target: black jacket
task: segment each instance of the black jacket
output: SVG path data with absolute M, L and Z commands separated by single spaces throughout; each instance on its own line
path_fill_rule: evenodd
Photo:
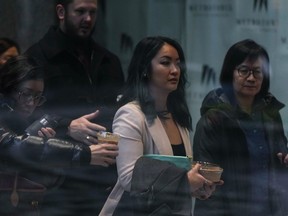
M 89 165 L 91 158 L 91 152 L 88 146 L 74 143 L 63 140 L 52 138 L 46 139 L 41 137 L 21 135 L 19 136 L 11 132 L 6 131 L 4 128 L 0 128 L 0 134 L 1 138 L 0 145 L 0 155 L 2 163 L 2 167 L 6 167 L 9 169 L 10 165 L 18 166 L 19 165 L 25 169 L 31 166 L 35 168 L 40 167 L 71 167 L 85 165 Z
M 210 92 L 205 98 L 202 104 L 201 111 L 201 118 L 197 124 L 194 139 L 193 148 L 194 160 L 199 161 L 205 161 L 218 164 L 224 169 L 222 177 L 224 181 L 224 185 L 218 188 L 212 197 L 204 201 L 197 200 L 195 207 L 195 215 L 199 216 L 204 215 L 206 216 L 215 215 L 227 216 L 254 215 L 250 210 L 252 206 L 249 206 L 249 192 L 251 188 L 257 186 L 257 182 L 250 183 L 250 170 L 248 146 L 245 135 L 238 122 L 238 120 L 243 113 L 236 107 L 231 106 L 221 88 Z M 270 164 L 268 169 L 270 174 L 269 181 L 270 204 L 273 210 L 273 216 L 287 216 L 285 209 L 287 205 L 287 186 L 288 170 L 285 166 L 281 164 L 276 155 L 279 152 L 287 153 L 287 141 L 284 132 L 281 117 L 278 111 L 285 106 L 269 93 L 268 95 L 256 103 L 254 107 L 263 117 L 265 134 L 269 146 L 270 156 Z
M 53 138 L 47 139 L 35 136 L 19 135 L 10 130 L 12 129 L 7 127 L 7 123 L 9 114 L 13 115 L 13 113 L 0 112 L 1 119 L 0 130 L 0 215 L 38 215 L 44 197 L 50 189 L 57 188 L 63 180 L 60 168 L 71 167 L 76 167 L 90 164 L 91 156 L 91 151 L 87 146 Z M 10 121 L 16 121 L 16 119 L 10 119 Z
M 65 35 L 58 27 L 52 26 L 42 39 L 26 51 L 26 54 L 33 57 L 44 67 L 45 73 L 45 93 L 47 100 L 43 107 L 45 113 L 57 114 L 63 117 L 58 128 L 63 130 L 57 130 L 57 134 L 65 135 L 67 131 L 67 126 L 70 124 L 71 120 L 99 109 L 100 113 L 95 122 L 106 127 L 108 131 L 112 131 L 112 124 L 114 115 L 117 109 L 116 104 L 116 99 L 124 83 L 124 76 L 118 57 L 96 43 L 91 39 L 81 44 Z M 59 206 L 59 210 L 67 211 L 67 215 L 86 215 L 97 214 L 101 209 L 111 189 L 116 182 L 117 178 L 116 165 L 108 168 L 98 167 L 66 170 L 67 177 L 61 189 L 58 194 L 52 195 L 51 200 L 56 204 L 51 207 L 56 210 L 56 206 L 60 201 L 63 206 Z M 76 49 L 80 46 L 85 47 L 90 54 L 91 65 L 87 64 L 80 60 Z
M 43 106 L 44 112 L 62 115 L 68 121 L 65 123 L 69 124 L 71 119 L 77 118 L 85 114 L 91 113 L 99 108 L 101 113 L 97 119 L 97 123 L 106 126 L 110 130 L 115 110 L 116 99 L 124 83 L 124 75 L 118 57 L 106 49 L 95 43 L 92 39 L 83 44 L 79 44 L 60 31 L 60 29 L 53 25 L 40 41 L 28 49 L 25 54 L 33 57 L 44 67 L 45 73 L 45 94 L 47 98 L 47 102 Z M 90 55 L 91 65 L 85 66 L 79 59 L 76 49 L 77 46 L 86 46 Z

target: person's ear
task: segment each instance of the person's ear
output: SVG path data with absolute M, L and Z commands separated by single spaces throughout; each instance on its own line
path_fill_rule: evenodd
M 65 7 L 64 9 L 63 5 L 59 4 L 57 5 L 56 6 L 56 10 L 57 16 L 59 20 L 63 20 L 65 16 Z

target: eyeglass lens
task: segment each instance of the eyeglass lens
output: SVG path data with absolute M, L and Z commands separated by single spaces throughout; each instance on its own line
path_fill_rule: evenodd
M 254 77 L 257 78 L 261 78 L 263 74 L 262 73 L 261 69 L 259 68 L 251 68 L 245 67 L 241 67 L 237 69 L 238 73 L 241 77 L 245 77 L 245 78 L 250 76 L 252 73 Z
M 35 104 L 39 106 L 43 104 L 46 100 L 44 96 L 40 95 L 34 95 L 30 93 L 21 91 L 19 93 L 19 99 L 25 102 L 29 102 L 33 101 Z

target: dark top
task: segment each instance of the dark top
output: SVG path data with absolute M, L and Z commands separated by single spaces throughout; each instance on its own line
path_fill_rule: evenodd
M 244 132 L 246 137 L 248 150 L 249 151 L 250 165 L 251 174 L 250 178 L 251 184 L 256 186 L 251 187 L 250 196 L 250 203 L 254 203 L 254 205 L 251 205 L 251 211 L 256 216 L 271 215 L 271 208 L 269 202 L 269 175 L 270 173 L 268 168 L 270 163 L 270 152 L 267 140 L 265 136 L 265 132 L 263 123 L 261 113 L 257 112 L 253 112 L 250 116 L 247 114 L 243 113 L 243 118 L 241 117 L 239 121 L 240 125 Z
M 77 118 L 85 114 L 91 113 L 98 109 L 100 110 L 100 114 L 94 121 L 98 124 L 105 126 L 109 132 L 112 130 L 112 124 L 114 115 L 117 109 L 116 103 L 116 99 L 124 83 L 124 75 L 122 71 L 121 65 L 118 57 L 106 49 L 97 44 L 91 39 L 83 42 L 75 41 L 60 31 L 58 27 L 52 26 L 42 39 L 26 51 L 26 54 L 35 58 L 44 67 L 45 73 L 45 94 L 47 98 L 47 102 L 43 105 L 44 113 L 59 114 L 62 118 L 59 122 L 57 134 L 66 135 L 67 127 L 73 119 Z M 66 179 L 61 189 L 50 197 L 51 209 L 47 210 L 48 215 L 97 215 L 101 209 L 105 201 L 117 179 L 116 165 L 108 168 L 93 166 L 94 167 L 66 170 Z M 63 205 L 58 205 L 60 201 Z
M 185 150 L 184 143 L 180 143 L 182 144 L 176 145 L 172 144 L 171 147 L 172 145 L 173 155 L 176 156 L 186 156 L 186 152 Z
M 107 127 L 107 131 L 111 129 L 114 114 L 116 110 L 116 99 L 124 83 L 124 75 L 118 57 L 96 43 L 92 39 L 81 43 L 75 41 L 63 33 L 56 26 L 52 26 L 40 41 L 28 49 L 25 54 L 33 57 L 44 67 L 45 73 L 45 94 L 47 98 L 47 102 L 42 107 L 46 113 L 58 114 L 64 117 L 63 123 L 65 127 L 69 124 L 71 120 L 99 109 L 101 113 L 97 118 L 97 123 Z M 81 49 L 84 54 L 80 54 L 79 47 L 83 48 Z
M 255 101 L 253 108 L 253 113 L 258 113 L 253 120 L 259 122 L 251 127 L 257 127 L 257 133 L 253 134 L 248 123 L 253 119 L 245 118 L 245 126 L 239 123 L 239 119 L 243 120 L 243 113 L 236 107 L 231 104 L 221 88 L 212 91 L 207 95 L 203 101 L 201 109 L 201 117 L 197 124 L 194 136 L 193 147 L 193 159 L 219 164 L 223 169 L 222 178 L 225 182 L 223 186 L 217 188 L 214 194 L 206 201 L 197 200 L 195 206 L 195 215 L 200 216 L 212 216 L 216 215 L 231 216 L 254 215 L 254 207 L 255 203 L 250 201 L 260 198 L 253 194 L 260 185 L 265 186 L 265 190 L 260 191 L 262 195 L 267 197 L 269 200 L 261 200 L 269 204 L 273 216 L 284 216 L 287 212 L 287 185 L 288 171 L 285 165 L 281 164 L 276 155 L 279 152 L 287 153 L 287 140 L 285 136 L 281 117 L 279 111 L 284 105 L 277 100 L 274 96 L 269 93 L 262 98 Z M 255 175 L 254 171 L 263 165 L 269 165 L 263 171 Z M 262 143 L 264 148 L 262 152 L 257 149 Z M 252 179 L 264 177 L 259 183 Z M 269 216 L 269 210 L 264 214 Z M 259 205 L 264 209 L 263 205 Z
M 78 144 L 53 138 L 47 139 L 39 137 L 23 135 L 25 128 L 29 125 L 27 120 L 21 121 L 20 117 L 14 112 L 4 112 L 0 109 L 0 198 L 0 215 L 38 215 L 43 196 L 49 189 L 58 187 L 63 179 L 59 168 L 72 167 L 83 165 L 89 166 L 91 158 L 91 152 L 88 146 L 82 144 Z M 50 172 L 51 168 L 53 169 L 57 168 L 57 172 Z M 11 198 L 16 196 L 20 199 Z M 16 127 L 18 124 L 19 128 Z

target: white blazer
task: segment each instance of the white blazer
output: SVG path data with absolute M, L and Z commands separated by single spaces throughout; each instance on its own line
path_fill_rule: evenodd
M 169 139 L 163 126 L 158 116 L 154 121 L 153 124 L 149 124 L 145 116 L 137 102 L 131 102 L 121 107 L 116 113 L 113 122 L 113 132 L 120 135 L 119 146 L 119 154 L 116 159 L 117 163 L 118 179 L 116 184 L 105 203 L 99 215 L 102 216 L 108 216 L 112 215 L 124 191 L 130 191 L 131 181 L 134 166 L 138 158 L 146 154 L 150 154 L 173 155 L 173 151 Z M 187 156 L 192 156 L 192 148 L 189 136 L 189 131 L 181 126 L 177 125 L 181 135 Z

